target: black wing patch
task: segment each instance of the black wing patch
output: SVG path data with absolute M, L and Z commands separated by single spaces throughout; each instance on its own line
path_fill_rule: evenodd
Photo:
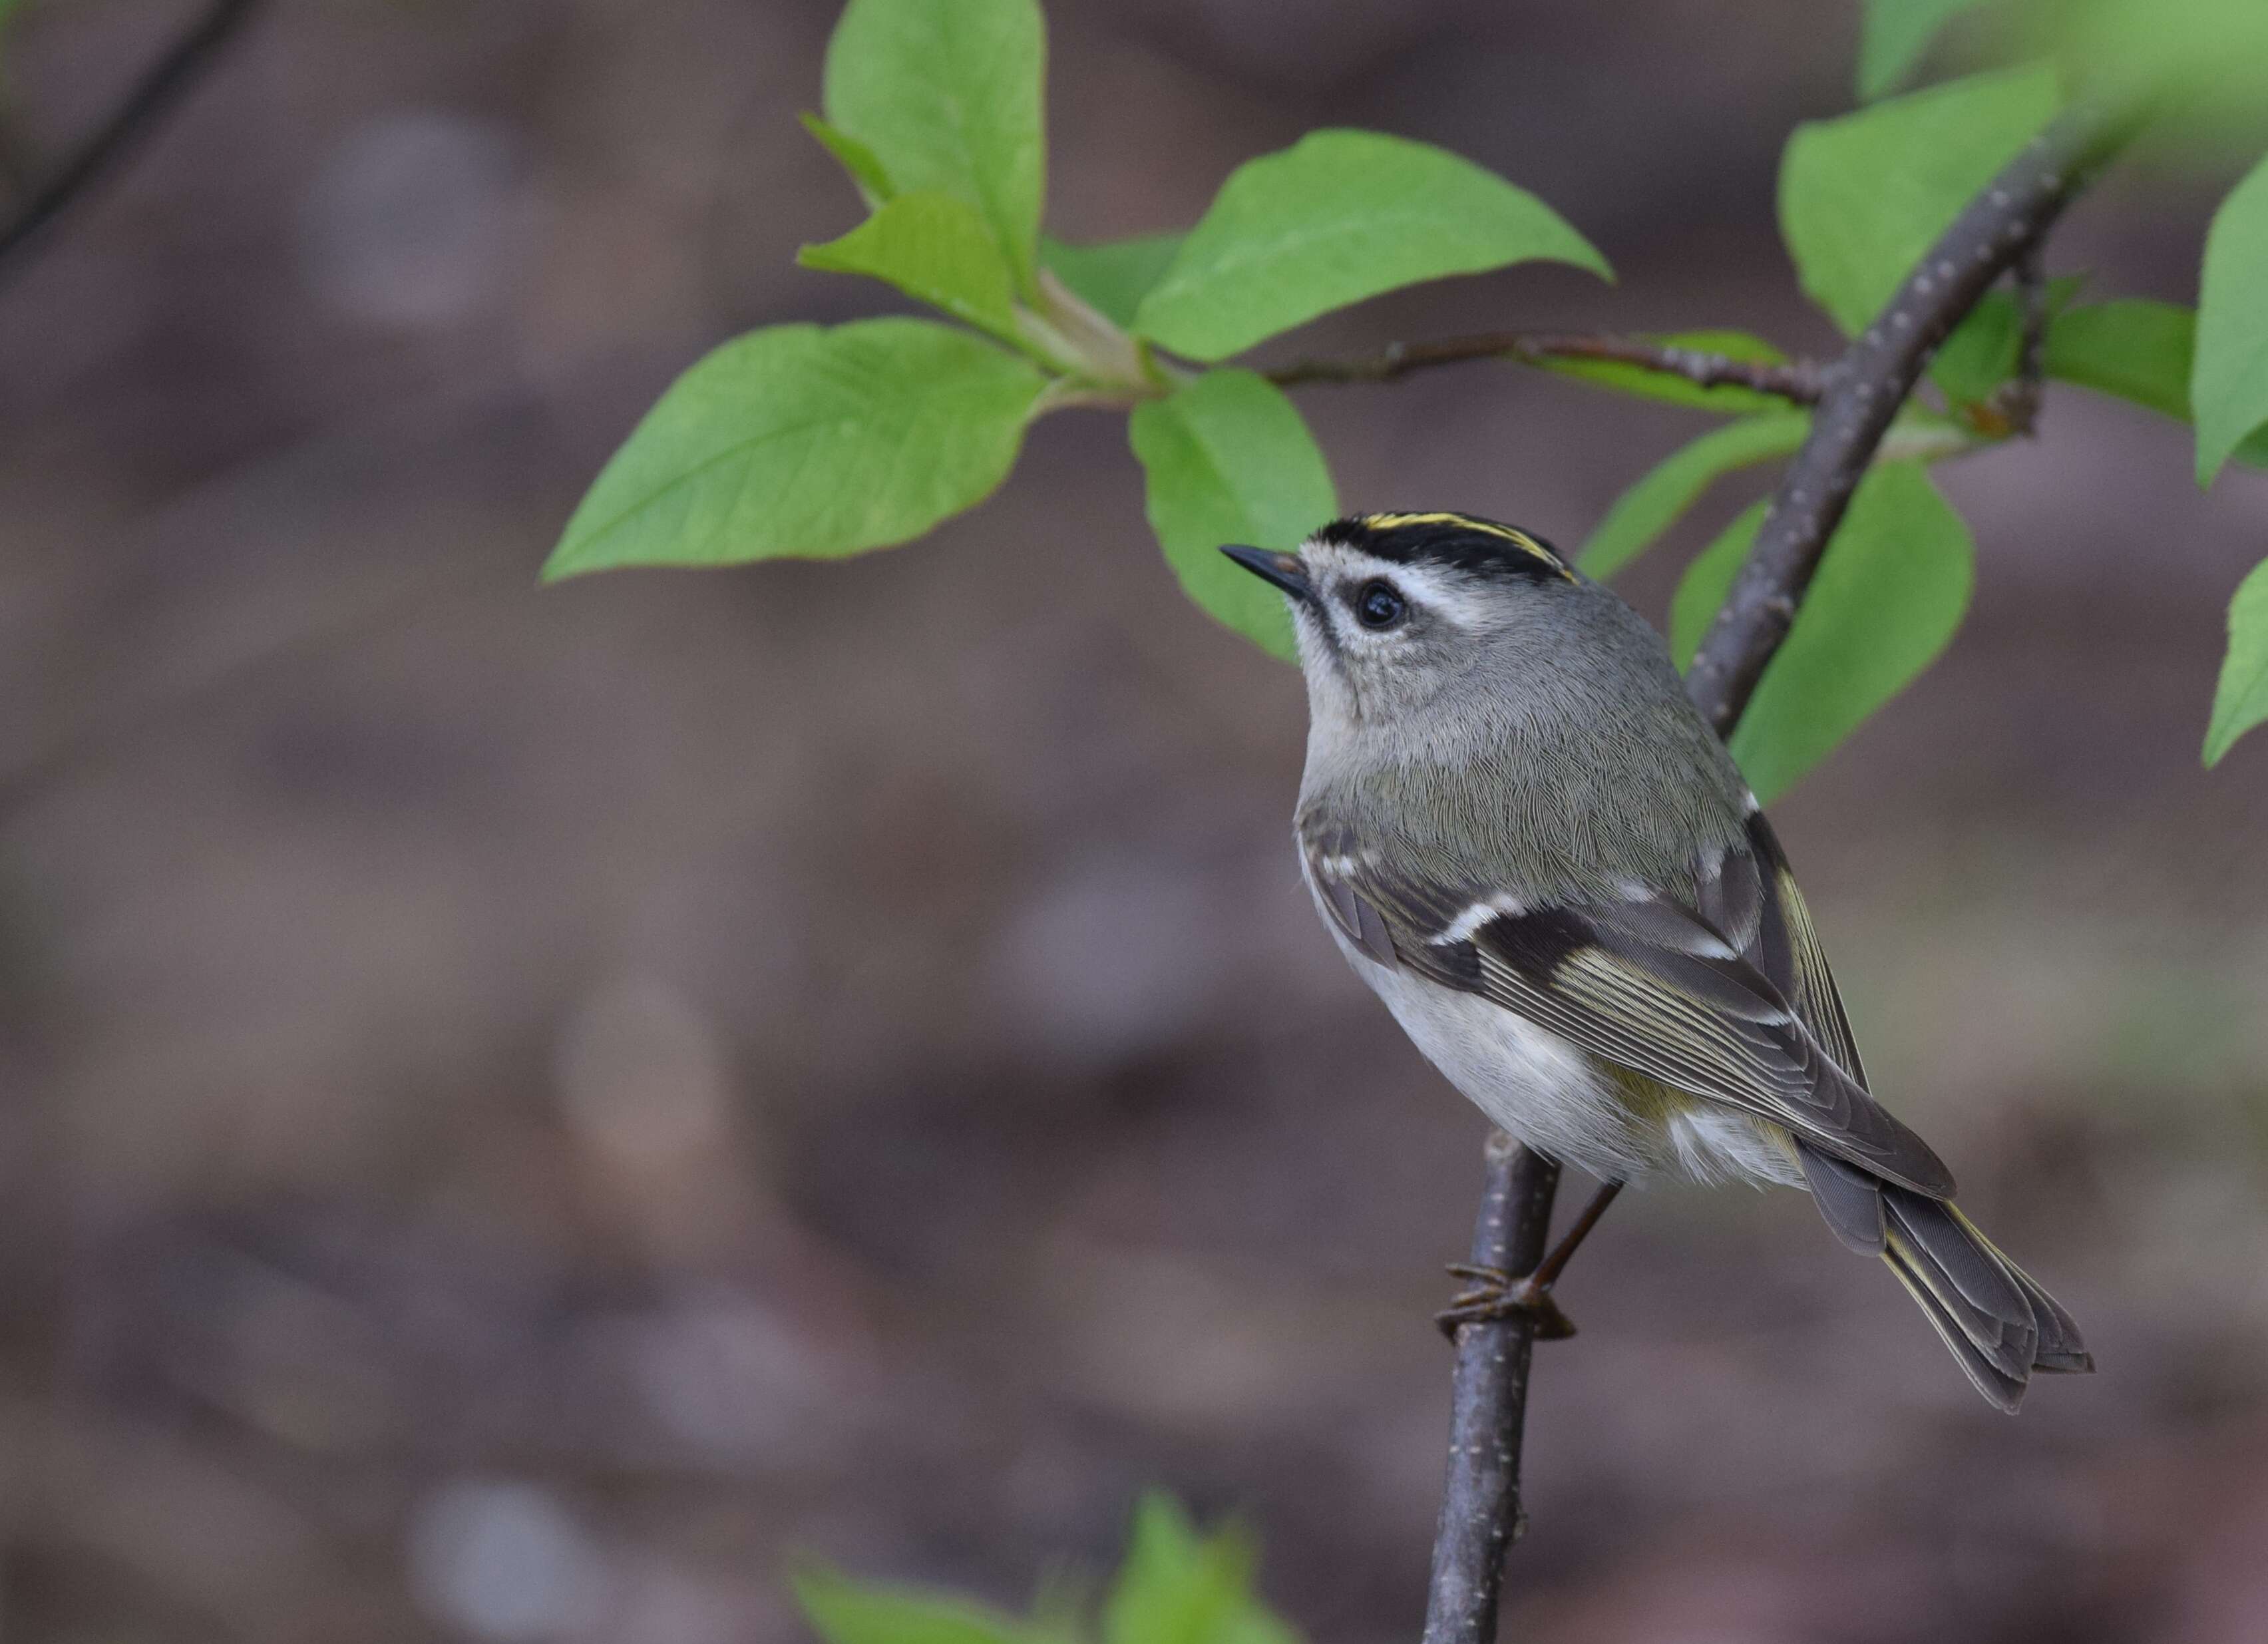
M 1789 1002 L 1811 1035 L 1845 1073 L 1864 1088 L 1867 1082 L 1841 999 L 1809 911 L 1778 841 L 1762 811 L 1755 811 L 1747 818 L 1748 852 L 1727 852 L 1715 880 L 1734 888 L 1719 894 L 1744 905 L 1752 896 L 1757 906 L 1756 926 L 1749 942 L 1735 942 Z M 1705 877 L 1704 902 L 1712 896 Z

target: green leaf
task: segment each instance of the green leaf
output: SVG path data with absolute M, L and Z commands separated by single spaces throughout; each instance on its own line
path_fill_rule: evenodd
M 792 1574 L 792 1583 L 798 1603 L 825 1644 L 1027 1644 L 1028 1630 L 1012 1618 L 952 1595 L 894 1586 L 858 1584 L 829 1570 L 805 1569 Z
M 1040 254 L 1042 262 L 1072 292 L 1122 329 L 1131 329 L 1141 299 L 1155 285 L 1177 253 L 1185 236 L 1167 232 L 1083 247 L 1042 236 Z
M 1980 403 L 2016 373 L 2023 331 L 2021 306 L 2012 292 L 1990 291 L 1949 335 L 1930 363 L 1929 372 L 1951 405 Z
M 1020 343 L 1011 270 L 975 208 L 951 195 L 932 192 L 902 194 L 883 204 L 864 224 L 833 241 L 802 247 L 798 262 L 815 269 L 870 276 L 1012 343 Z
M 2216 213 L 2206 238 L 2198 315 L 2197 343 L 2191 391 L 2197 428 L 2199 484 L 2208 485 L 2237 446 L 2268 420 L 2268 159 L 2264 159 L 2228 196 Z
M 1253 1588 L 1254 1552 L 1248 1537 L 1233 1526 L 1202 1537 L 1170 1499 L 1152 1493 L 1138 1503 L 1129 1553 L 1103 1608 L 1103 1644 L 1296 1644 L 1297 1633 L 1261 1603 Z
M 1219 546 L 1239 543 L 1287 551 L 1338 512 L 1325 461 L 1298 412 L 1281 391 L 1248 371 L 1210 372 L 1167 397 L 1138 405 L 1129 420 L 1131 446 L 1146 475 L 1146 517 L 1186 592 L 1205 611 L 1280 658 L 1296 656 L 1292 626 L 1281 593 L 1219 554 Z
M 825 62 L 823 102 L 829 122 L 868 150 L 899 190 L 939 190 L 976 206 L 1023 290 L 1033 278 L 1044 185 L 1043 77 L 1044 28 L 1035 0 L 850 0 L 829 42 Z
M 2074 308 L 2057 317 L 2045 339 L 2043 366 L 2049 376 L 2121 397 L 2175 419 L 2190 421 L 2197 316 L 2184 306 L 2128 298 Z M 2232 454 L 2250 466 L 2268 466 L 2268 428 L 2250 435 Z
M 2208 769 L 2218 763 L 2241 735 L 2268 719 L 2268 562 L 2264 562 L 2246 577 L 2232 600 L 2228 616 L 2228 646 L 2220 674 L 2203 752 L 2203 763 Z
M 1989 291 L 1948 337 L 1930 363 L 1931 376 L 1953 405 L 1983 402 L 2018 372 L 2023 329 L 2021 304 L 2015 293 L 2005 291 Z M 2082 283 L 2077 276 L 2064 276 L 2049 282 L 2043 295 L 2050 326 Z
M 1866 0 L 1857 72 L 1857 92 L 1861 100 L 1870 101 L 1882 95 L 1907 77 L 1945 24 L 1952 18 L 1981 4 L 1983 0 Z
M 1958 629 L 1973 584 L 1973 545 L 1965 525 L 1939 494 L 1918 463 L 1878 465 L 1861 483 L 1822 559 L 1787 638 L 1769 664 L 1729 745 L 1758 798 L 1770 804 L 1933 662 Z M 1692 566 L 1673 604 L 1673 653 L 1686 667 L 1751 544 L 1764 511 L 1760 505 L 1743 514 Z
M 1735 469 L 1792 453 L 1800 446 L 1811 425 L 1808 413 L 1786 411 L 1745 418 L 1712 430 L 1673 453 L 1624 492 L 1583 546 L 1579 556 L 1579 568 L 1594 578 L 1606 579 L 1638 556 L 1691 506 L 1717 479 Z
M 547 579 L 627 564 L 720 565 L 772 557 L 832 557 L 905 541 L 989 495 L 1012 467 L 1026 422 L 1047 380 L 1035 366 L 964 331 L 918 319 L 879 319 L 829 328 L 799 325 L 760 329 L 719 347 L 674 383 L 608 464 L 573 516 L 544 571 Z
M 2256 0 L 2058 0 L 2018 11 L 2030 25 L 2031 42 L 2054 53 L 2067 68 L 2068 80 L 2103 107 L 2147 103 L 2154 129 L 2176 139 L 2159 145 L 2161 153 L 2176 154 L 2259 140 L 2261 108 L 2268 102 L 2268 8 Z
M 1732 384 L 1705 387 L 1679 374 L 1624 361 L 1547 358 L 1537 362 L 1552 372 L 1625 394 L 1703 409 L 1738 414 L 1785 410 L 1789 402 L 1781 397 Z M 1670 347 L 1719 355 L 1735 360 L 1774 364 L 1786 363 L 1785 352 L 1762 338 L 1734 330 L 1708 329 L 1659 335 L 1647 339 Z
M 2148 299 L 2124 299 L 2076 307 L 2058 316 L 2050 327 L 2043 347 L 2043 365 L 2047 375 L 2126 399 L 2184 422 L 2190 418 L 2189 385 L 2194 352 L 2195 315 L 2185 306 Z
M 879 208 L 896 193 L 878 156 L 869 147 L 831 125 L 819 116 L 806 112 L 799 116 L 806 129 L 836 159 L 851 179 L 870 210 Z
M 2046 68 L 2028 68 L 1970 77 L 1889 100 L 1838 119 L 1799 125 L 1786 147 L 1779 180 L 1781 227 L 1805 290 L 1850 334 L 1870 323 L 1909 272 L 1969 202 L 2052 115 L 2058 101 L 2055 76 Z
M 1569 262 L 1611 277 L 1606 263 L 1584 239 L 1536 197 L 1467 160 L 1430 145 L 1373 132 L 1333 129 L 1313 133 L 1286 150 L 1248 162 L 1232 174 L 1137 314 L 1138 332 L 1190 358 L 1215 362 L 1329 311 L 1400 286 L 1538 258 Z

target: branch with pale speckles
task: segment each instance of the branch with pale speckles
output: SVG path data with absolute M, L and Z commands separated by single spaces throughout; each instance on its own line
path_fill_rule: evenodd
M 1828 367 L 1808 438 L 1786 472 L 1742 571 L 1697 653 L 1687 680 L 1691 697 L 1721 734 L 1729 734 L 1790 626 L 1822 553 L 1887 431 L 1939 345 L 2002 275 L 2028 259 L 2061 211 L 2126 139 L 2137 121 L 2124 113 L 2080 107 L 2061 116 L 2012 160 L 1966 208 L 1906 278 L 1878 318 Z
M 1494 1640 L 1503 1558 L 1524 1522 L 1518 1490 L 1525 1406 L 1535 1330 L 1534 1315 L 1516 1313 L 1502 1319 L 1463 1323 L 1457 1328 L 1449 1460 L 1433 1552 L 1428 1611 L 1421 1644 L 1491 1644 Z M 1532 1273 L 1543 1259 L 1560 1166 L 1498 1132 L 1492 1132 L 1486 1146 L 1484 1188 L 1471 1249 L 1471 1264 L 1516 1276 Z

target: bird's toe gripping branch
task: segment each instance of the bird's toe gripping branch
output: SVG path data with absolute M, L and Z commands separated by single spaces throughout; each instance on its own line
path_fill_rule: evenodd
M 1552 1298 L 1548 1285 L 1538 1284 L 1535 1275 L 1515 1277 L 1498 1269 L 1464 1263 L 1450 1263 L 1446 1269 L 1454 1277 L 1468 1281 L 1473 1286 L 1454 1296 L 1448 1307 L 1434 1316 L 1445 1337 L 1454 1342 L 1459 1328 L 1467 1323 L 1498 1323 L 1526 1315 L 1532 1320 L 1535 1338 L 1539 1340 L 1564 1339 L 1577 1334 L 1577 1328 Z

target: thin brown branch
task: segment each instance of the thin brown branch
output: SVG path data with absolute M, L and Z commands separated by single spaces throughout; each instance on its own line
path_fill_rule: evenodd
M 1976 196 L 1906 278 L 1878 318 L 1830 368 L 1808 439 L 1786 470 L 1747 560 L 1701 646 L 1687 678 L 1690 696 L 1721 734 L 1729 734 L 1789 627 L 1827 544 L 1886 431 L 1938 346 L 2002 274 L 2036 247 L 2062 210 L 2131 135 L 2133 117 L 2084 107 L 2061 115 Z
M 1811 434 L 1787 472 L 1754 547 L 1688 678 L 1691 696 L 1721 734 L 1728 734 L 1788 630 L 1820 557 L 1866 468 L 1936 347 L 2003 273 L 2033 254 L 2060 210 L 2122 144 L 2136 122 L 2126 115 L 2075 110 L 2058 120 L 1975 198 L 1904 283 L 1876 322 L 1822 373 Z M 1521 1527 L 1518 1477 L 1534 1319 L 1517 1316 L 1501 1323 L 1462 1325 L 1458 1338 L 1449 1474 L 1436 1541 L 1425 1644 L 1488 1644 L 1493 1640 L 1504 1553 Z M 1533 1271 L 1543 1253 L 1558 1168 L 1501 1136 L 1492 1138 L 1474 1263 L 1517 1274 Z M 1391 363 L 1368 378 L 1307 376 L 1305 380 L 1384 380 L 1413 367 Z M 2036 364 L 2036 309 L 2029 307 L 2025 370 Z
M 1519 1472 L 1528 1383 L 1535 1326 L 1534 1315 L 1516 1312 L 1498 1320 L 1459 1325 L 1453 1388 L 1453 1424 L 1447 1478 L 1436 1536 L 1423 1644 L 1493 1644 L 1503 1556 L 1524 1524 L 1519 1500 Z M 1498 1132 L 1491 1132 L 1485 1151 L 1485 1184 L 1471 1249 L 1471 1264 L 1518 1277 L 1534 1272 L 1544 1256 L 1560 1166 Z
M 261 0 L 216 0 L 136 82 L 108 116 L 31 194 L 0 228 L 0 268 L 4 268 L 43 231 L 114 170 L 177 104 L 258 7 Z
M 1265 373 L 1275 385 L 1387 383 L 1421 371 L 1493 358 L 1535 365 L 1571 359 L 1621 363 L 1675 377 L 1703 387 L 1737 386 L 1807 406 L 1816 402 L 1822 387 L 1821 367 L 1810 361 L 1776 363 L 1737 359 L 1723 354 L 1675 346 L 1651 338 L 1624 335 L 1503 331 L 1416 343 L 1391 343 L 1375 353 L 1351 358 L 1297 362 Z

